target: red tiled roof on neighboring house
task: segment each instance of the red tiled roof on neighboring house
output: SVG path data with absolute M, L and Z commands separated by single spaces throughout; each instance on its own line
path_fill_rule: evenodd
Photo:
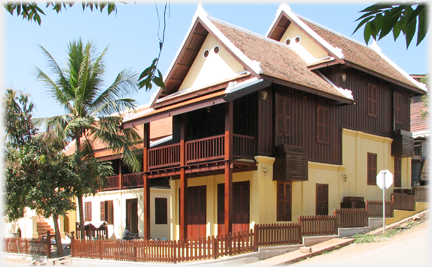
M 417 134 L 421 133 L 426 134 L 429 128 L 429 122 L 428 124 L 429 119 L 423 119 L 421 115 L 421 111 L 425 111 L 427 110 L 424 106 L 420 96 L 417 96 L 413 98 L 413 102 L 411 104 L 411 131 L 415 137 L 416 133 Z

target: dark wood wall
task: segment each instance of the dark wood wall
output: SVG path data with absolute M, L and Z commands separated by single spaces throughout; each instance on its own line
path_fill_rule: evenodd
M 288 137 L 275 133 L 275 146 L 280 145 L 289 145 L 293 146 L 304 147 L 310 161 L 315 161 L 319 162 L 341 164 L 342 159 L 341 152 L 341 128 L 339 122 L 338 106 L 336 101 L 313 95 L 279 85 L 274 85 L 276 96 L 281 95 L 291 99 L 291 122 L 292 124 L 290 137 Z M 330 112 L 329 143 L 327 144 L 318 143 L 317 138 L 317 106 L 321 106 L 329 108 Z M 277 112 L 278 107 L 274 108 Z
M 334 68 L 328 68 L 320 71 L 333 82 L 337 86 L 351 90 L 355 101 L 355 105 L 348 105 L 340 107 L 340 117 L 341 127 L 387 137 L 391 137 L 393 130 L 400 129 L 410 131 L 410 96 L 408 90 L 402 88 L 398 86 L 363 72 L 350 68 L 342 70 Z M 367 91 L 369 83 L 376 85 L 378 90 L 377 100 L 378 104 L 377 117 L 368 116 L 368 96 Z M 395 92 L 402 94 L 403 105 L 402 120 L 402 124 L 394 124 L 393 119 L 394 114 L 393 104 Z M 346 75 L 346 81 L 341 80 L 340 75 L 343 71 Z

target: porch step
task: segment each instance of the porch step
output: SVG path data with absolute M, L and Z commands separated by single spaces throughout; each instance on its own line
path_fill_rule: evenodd
M 41 237 L 42 235 L 46 235 L 47 231 L 50 231 L 50 233 L 54 233 L 54 229 L 52 229 L 52 228 L 45 219 L 40 218 L 36 220 L 37 224 L 37 228 L 38 236 Z

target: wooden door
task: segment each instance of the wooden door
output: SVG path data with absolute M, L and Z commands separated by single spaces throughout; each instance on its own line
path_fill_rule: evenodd
M 137 199 L 129 199 L 127 200 L 126 201 L 126 225 L 131 233 L 138 234 L 138 203 Z
M 188 187 L 187 190 L 188 194 L 187 199 L 187 238 L 206 237 L 206 186 L 198 186 L 194 187 Z
M 249 180 L 244 182 L 237 182 L 233 183 L 233 222 L 232 231 L 237 232 L 247 230 L 249 230 L 250 224 L 250 184 Z M 218 184 L 218 234 L 225 234 L 224 218 L 225 214 L 224 207 L 224 184 Z
M 316 215 L 328 215 L 328 184 L 316 184 Z

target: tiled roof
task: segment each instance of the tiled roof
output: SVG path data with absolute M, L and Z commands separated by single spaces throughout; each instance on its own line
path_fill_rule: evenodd
M 424 107 L 420 97 L 418 95 L 411 104 L 411 129 L 410 131 L 414 134 L 412 135 L 416 135 L 416 133 L 426 133 L 428 130 L 428 123 L 429 119 L 423 119 L 421 116 L 421 111 L 425 111 L 426 109 Z
M 304 23 L 329 43 L 333 46 L 342 49 L 342 52 L 345 57 L 344 60 L 368 69 L 413 87 L 419 88 L 419 86 L 410 79 L 405 76 L 382 57 L 373 49 L 350 39 L 342 35 L 329 30 L 313 22 L 303 18 L 301 18 Z
M 295 84 L 340 97 L 347 98 L 341 92 L 316 74 L 307 68 L 306 62 L 295 52 L 285 45 L 265 37 L 254 34 L 213 19 L 210 19 L 213 24 L 243 53 L 250 59 L 261 63 L 262 74 Z

